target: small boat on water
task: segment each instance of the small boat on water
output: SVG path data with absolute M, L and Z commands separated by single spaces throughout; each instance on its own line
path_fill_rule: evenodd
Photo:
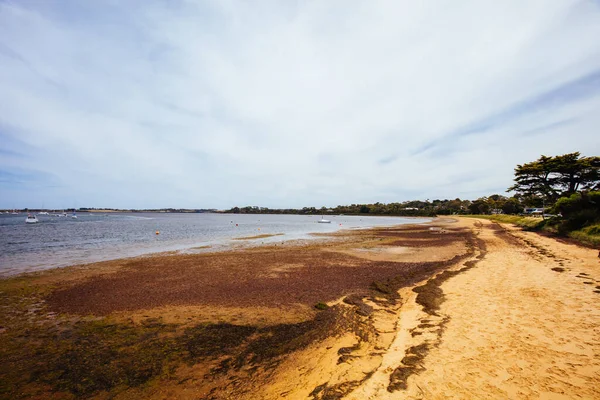
M 331 220 L 324 219 L 323 215 L 322 218 L 317 222 L 320 223 L 331 223 Z
M 44 211 L 40 212 L 39 211 L 38 215 L 49 215 L 49 213 Z
M 25 221 L 28 224 L 38 223 L 38 220 L 36 216 L 34 215 L 28 214 L 28 215 Z
M 72 219 L 77 219 L 78 218 L 76 214 L 74 212 L 71 216 Z

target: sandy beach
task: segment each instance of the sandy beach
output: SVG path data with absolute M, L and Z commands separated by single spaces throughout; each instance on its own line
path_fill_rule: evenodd
M 439 218 L 428 224 L 337 233 L 331 241 L 264 246 L 217 253 L 149 256 L 70 267 L 0 281 L 0 356 L 5 360 L 0 368 L 0 398 L 306 399 L 427 399 L 456 398 L 591 399 L 600 397 L 600 262 L 597 251 L 483 220 L 467 218 Z

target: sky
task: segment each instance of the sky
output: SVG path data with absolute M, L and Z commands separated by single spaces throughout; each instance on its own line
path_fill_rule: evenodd
M 225 208 L 250 205 L 277 208 L 452 198 L 472 199 L 505 191 L 512 183 L 514 166 L 548 155 L 579 151 L 584 155 L 600 155 L 600 2 L 596 0 L 303 1 L 65 0 L 0 0 L 0 208 L 65 208 L 78 207 L 153 208 Z

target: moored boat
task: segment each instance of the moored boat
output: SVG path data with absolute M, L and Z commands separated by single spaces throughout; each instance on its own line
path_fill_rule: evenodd
M 36 216 L 34 215 L 29 214 L 26 219 L 25 222 L 28 224 L 38 223 L 38 220 Z

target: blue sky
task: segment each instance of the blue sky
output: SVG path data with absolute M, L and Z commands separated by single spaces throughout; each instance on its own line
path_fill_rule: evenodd
M 511 185 L 514 166 L 541 156 L 579 151 L 586 155 L 600 155 L 600 3 L 593 1 L 310 1 L 56 1 L 0 1 L 0 208 L 133 207 L 227 208 L 236 205 L 295 207 L 442 198 L 473 198 L 503 191 Z

